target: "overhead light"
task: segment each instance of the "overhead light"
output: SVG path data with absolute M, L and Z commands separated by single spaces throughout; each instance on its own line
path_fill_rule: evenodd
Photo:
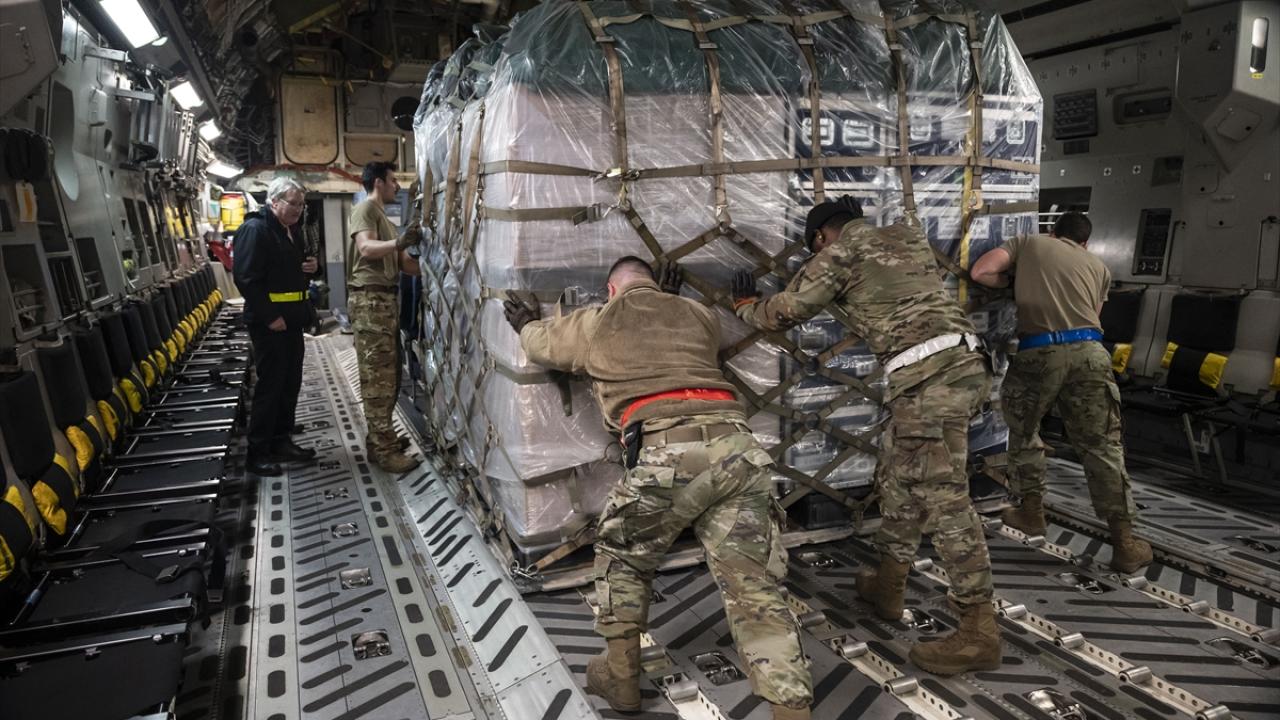
M 207 141 L 212 141 L 222 135 L 222 132 L 212 119 L 201 124 L 198 129 L 200 136 Z
M 170 93 L 179 105 L 184 109 L 189 109 L 202 106 L 204 102 L 200 97 L 196 90 L 190 81 L 185 81 L 169 89 Z
M 100 7 L 108 16 L 124 36 L 133 49 L 152 43 L 159 39 L 160 35 L 137 0 L 100 0 Z
M 226 179 L 230 179 L 238 176 L 243 173 L 243 169 L 220 160 L 215 160 L 208 165 L 206 169 L 208 173 Z

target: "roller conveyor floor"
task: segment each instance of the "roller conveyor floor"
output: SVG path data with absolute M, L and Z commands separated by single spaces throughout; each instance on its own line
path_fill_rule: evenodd
M 277 478 L 243 478 L 240 505 L 223 507 L 224 520 L 237 529 L 226 607 L 192 645 L 178 717 L 309 718 L 711 718 L 761 720 L 770 716 L 743 678 L 714 583 L 702 566 L 663 573 L 657 577 L 645 652 L 644 713 L 618 714 L 582 690 L 587 659 L 604 645 L 593 632 L 590 587 L 524 595 L 457 501 L 460 487 L 428 463 L 402 477 L 389 477 L 366 462 L 351 338 L 337 335 L 310 340 L 298 422 L 308 429 L 301 442 L 319 450 L 319 462 Z M 1280 615 L 1273 591 L 1280 578 L 1276 521 L 1222 505 L 1135 469 L 1135 494 L 1144 506 L 1141 530 L 1156 544 L 1158 561 L 1139 576 L 1118 576 L 1106 566 L 1110 551 L 1087 503 L 1077 465 L 1055 459 L 1050 504 L 1054 522 L 1045 536 L 1029 538 L 990 519 L 988 529 L 1006 658 L 1001 670 L 941 679 L 918 670 L 905 658 L 912 642 L 946 632 L 957 620 L 945 600 L 946 578 L 926 545 L 908 584 L 908 613 L 900 622 L 882 622 L 855 598 L 854 572 L 874 556 L 866 540 L 851 538 L 793 549 L 787 587 L 815 681 L 814 718 L 1099 718 L 1268 718 L 1280 715 Z M 415 439 L 411 412 L 397 419 Z

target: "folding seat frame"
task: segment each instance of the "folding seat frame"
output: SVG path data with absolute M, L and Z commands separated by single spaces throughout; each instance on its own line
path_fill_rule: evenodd
M 13 565 L 0 568 L 0 633 L 0 696 L 4 697 L 5 720 L 54 717 L 86 717 L 104 712 L 119 716 L 167 703 L 177 691 L 190 623 L 201 616 L 204 601 L 199 597 L 204 582 L 199 573 L 178 571 L 170 583 L 148 585 L 139 575 L 124 577 L 127 585 L 148 587 L 144 601 L 120 606 L 105 612 L 100 609 L 108 588 L 118 588 L 124 562 L 112 558 L 48 564 L 40 568 L 32 558 L 41 526 L 30 493 L 7 480 L 0 464 L 0 538 Z M 189 543 L 164 550 L 141 549 L 136 552 L 148 562 L 179 560 L 179 553 L 203 553 L 203 543 Z M 48 602 L 62 612 L 42 617 L 38 613 Z M 65 687 L 70 680 L 77 692 L 50 692 L 50 688 Z
M 1144 412 L 1181 419 L 1192 469 L 1196 478 L 1206 478 L 1196 439 L 1196 422 L 1204 423 L 1210 451 L 1215 463 L 1217 484 L 1224 486 L 1228 478 L 1219 437 L 1229 428 L 1214 418 L 1224 409 L 1237 405 L 1222 383 L 1222 375 L 1230 354 L 1235 349 L 1242 294 L 1218 294 L 1186 292 L 1174 296 L 1167 334 L 1167 344 L 1162 365 L 1167 371 L 1162 381 L 1150 386 L 1124 388 L 1125 406 Z

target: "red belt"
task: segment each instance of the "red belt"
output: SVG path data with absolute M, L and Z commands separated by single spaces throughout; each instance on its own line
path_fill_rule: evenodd
M 638 410 L 654 402 L 667 400 L 736 401 L 733 392 L 719 389 L 697 388 L 685 388 L 656 393 L 638 398 L 631 403 L 622 414 L 620 423 L 622 428 L 626 428 L 630 417 Z

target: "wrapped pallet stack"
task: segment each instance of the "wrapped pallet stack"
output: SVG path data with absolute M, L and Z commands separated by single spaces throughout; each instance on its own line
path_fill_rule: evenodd
M 676 260 L 686 275 L 685 294 L 721 311 L 724 371 L 748 403 L 753 429 L 777 461 L 779 491 L 802 525 L 824 523 L 824 504 L 841 523 L 872 486 L 883 380 L 874 356 L 827 314 L 782 335 L 751 334 L 730 312 L 729 280 L 736 269 L 753 268 L 766 292 L 778 290 L 806 258 L 800 235 L 808 207 L 825 198 L 854 195 L 872 223 L 919 222 L 944 260 L 939 272 L 960 271 L 1005 238 L 1035 231 L 1042 99 L 1000 19 L 953 2 L 731 0 L 546 2 L 516 18 L 509 29 L 483 28 L 428 79 L 414 125 L 427 231 L 420 354 L 431 393 L 428 417 L 441 446 L 455 448 L 454 459 L 523 563 L 545 553 L 592 520 L 622 469 L 585 380 L 552 375 L 528 363 L 500 305 L 509 290 L 534 294 L 546 316 L 605 300 L 605 272 L 622 255 Z M 949 280 L 989 341 L 999 346 L 1013 330 L 1008 302 L 975 305 L 962 278 Z M 974 420 L 973 451 L 998 451 L 1005 438 L 995 411 Z

